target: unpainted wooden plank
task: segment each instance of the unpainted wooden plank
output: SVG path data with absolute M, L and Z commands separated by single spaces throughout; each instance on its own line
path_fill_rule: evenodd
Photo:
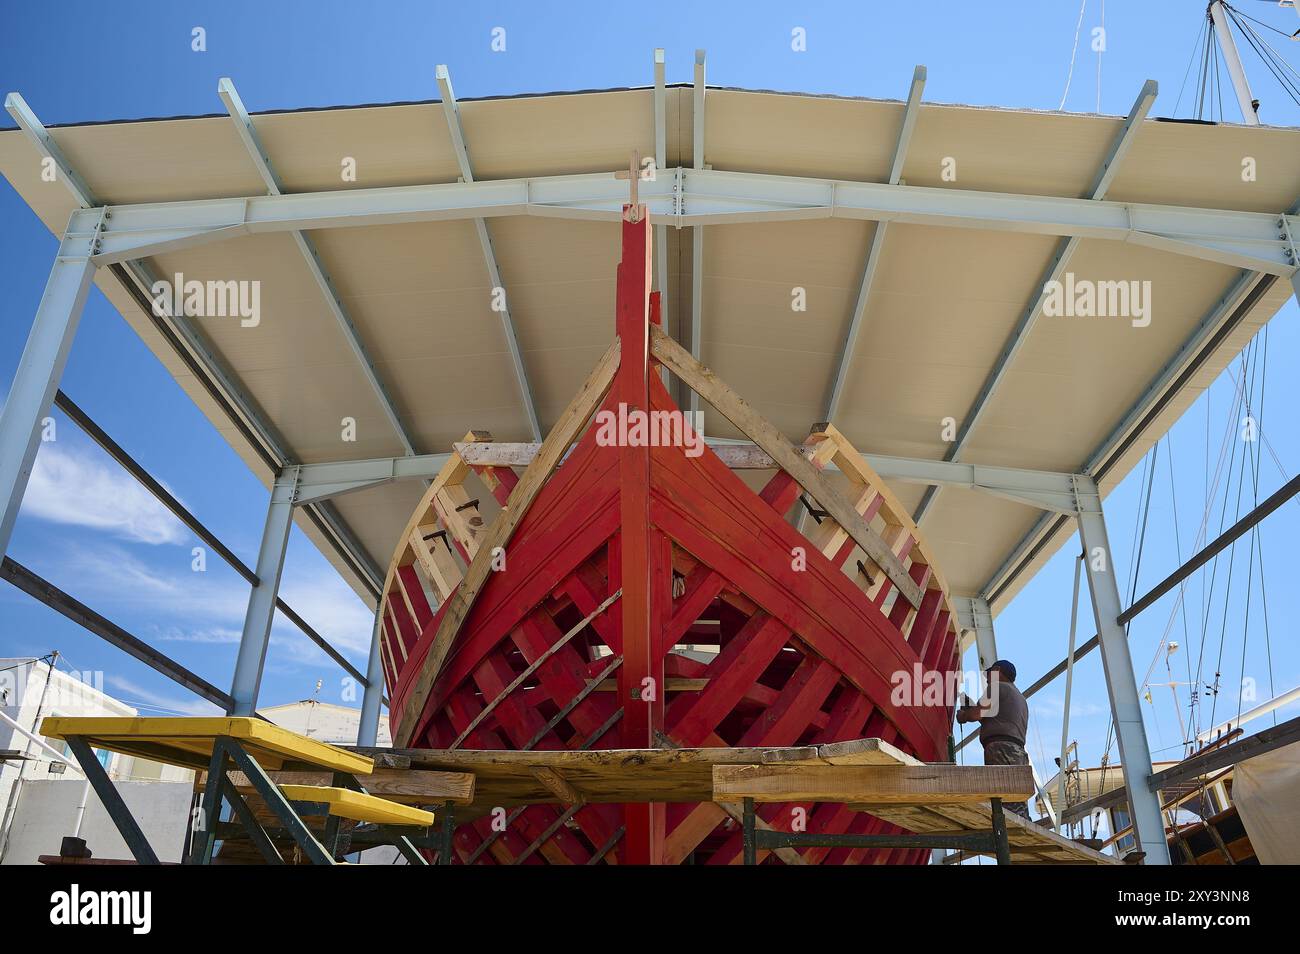
M 433 804 L 448 801 L 458 804 L 472 804 L 476 792 L 475 779 L 473 773 L 387 768 L 378 768 L 364 778 L 364 786 L 368 792 L 398 802 L 414 804 Z M 318 785 L 332 784 L 332 772 L 281 770 L 268 773 L 275 784 Z M 251 783 L 242 772 L 231 770 L 227 773 L 241 795 L 255 792 Z M 200 772 L 196 783 L 199 791 L 203 790 L 206 784 L 206 772 Z
M 991 798 L 1022 800 L 1035 793 L 1032 772 L 1028 766 L 884 765 L 767 764 L 763 765 L 715 766 L 713 770 L 714 801 L 735 801 L 748 797 L 760 801 L 813 801 L 918 804 L 986 801 Z
M 814 747 L 772 749 L 764 754 L 764 764 L 815 762 L 837 765 L 910 765 L 917 766 L 925 764 L 882 739 L 869 738 L 822 744 Z M 813 754 L 807 755 L 811 748 Z

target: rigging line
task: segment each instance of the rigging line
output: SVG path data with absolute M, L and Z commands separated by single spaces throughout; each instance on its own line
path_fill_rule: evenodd
M 1166 446 L 1169 482 L 1173 517 L 1176 552 L 1180 566 L 1182 562 L 1180 532 L 1176 491 L 1176 482 L 1174 478 L 1174 460 L 1173 456 L 1171 434 L 1167 438 Z M 1184 594 L 1186 580 L 1180 587 L 1178 604 L 1181 614 L 1184 642 L 1184 646 L 1188 645 L 1190 637 L 1187 618 L 1186 603 Z M 1189 684 L 1191 679 L 1190 658 L 1187 652 L 1183 652 L 1184 657 L 1187 663 L 1187 673 Z M 1166 643 L 1168 634 L 1166 631 Z
M 1265 22 L 1251 16 L 1236 8 L 1231 6 L 1225 2 L 1223 6 L 1232 13 L 1238 15 L 1254 22 L 1286 38 L 1290 39 L 1292 35 Z M 1272 0 L 1265 0 L 1265 2 L 1272 2 Z
M 1285 482 L 1290 480 L 1292 476 L 1281 460 L 1270 440 L 1257 423 L 1256 435 L 1262 442 L 1277 470 Z M 1226 370 L 1235 384 L 1238 382 L 1230 366 Z M 1296 504 L 1300 507 L 1300 499 L 1296 499 Z M 1246 412 L 1250 412 L 1249 405 Z M 1267 324 L 1264 331 L 1267 332 Z
M 1240 719 L 1244 697 L 1242 690 L 1244 683 L 1251 608 L 1251 596 L 1253 585 L 1255 556 L 1258 549 L 1258 524 L 1252 530 L 1249 550 L 1248 573 L 1245 595 L 1246 602 L 1243 621 L 1241 661 L 1237 694 L 1238 698 L 1237 719 Z M 1253 439 L 1254 449 L 1246 448 L 1246 453 L 1252 460 L 1252 481 L 1253 507 L 1257 507 L 1259 502 L 1258 484 L 1259 468 L 1259 454 L 1258 441 Z M 1266 375 L 1266 354 L 1261 360 L 1262 370 L 1260 374 L 1260 394 L 1261 416 Z M 1258 421 L 1250 436 L 1257 439 Z
M 1214 82 L 1215 92 L 1218 108 L 1218 117 L 1217 122 L 1224 123 L 1224 115 L 1222 95 L 1223 85 L 1221 71 L 1221 61 L 1222 52 L 1216 44 L 1214 51 Z
M 1156 465 L 1157 453 L 1160 441 L 1156 441 L 1148 455 L 1150 463 L 1145 496 L 1145 503 L 1142 509 L 1140 534 L 1138 538 L 1136 561 L 1133 566 L 1128 603 L 1131 606 L 1136 598 L 1136 590 L 1140 574 L 1140 566 L 1144 550 Z M 1125 624 L 1125 632 L 1126 638 L 1130 630 L 1131 620 Z
M 1229 550 L 1228 567 L 1228 576 L 1225 586 L 1225 592 L 1215 676 L 1215 690 L 1211 708 L 1211 725 L 1215 725 L 1222 670 L 1223 656 L 1226 643 L 1226 627 L 1229 613 L 1232 581 L 1235 569 L 1235 552 L 1237 540 L 1234 540 Z M 1234 521 L 1239 520 L 1241 513 L 1241 498 L 1244 485 L 1245 467 L 1248 455 L 1248 448 L 1243 448 L 1241 464 L 1238 476 L 1237 491 L 1234 506 Z M 1252 364 L 1250 371 L 1251 377 L 1246 391 L 1253 391 L 1257 364 Z
M 1203 685 L 1204 659 L 1204 651 L 1208 641 L 1209 617 L 1213 604 L 1220 554 L 1216 553 L 1212 562 L 1208 592 L 1201 622 L 1201 637 L 1198 650 L 1198 662 L 1196 676 L 1198 686 Z M 1238 386 L 1228 415 L 1229 435 L 1235 428 L 1235 423 L 1241 407 L 1242 399 L 1242 387 L 1245 381 L 1245 371 L 1249 358 L 1250 346 L 1241 355 L 1242 371 L 1242 381 Z M 1231 487 L 1232 466 L 1235 461 L 1236 441 L 1229 441 L 1230 453 L 1226 471 L 1228 482 L 1224 490 L 1224 499 L 1220 516 L 1219 533 L 1222 533 L 1227 500 Z M 1217 497 L 1218 477 L 1216 477 L 1214 492 Z M 1198 724 L 1200 710 L 1198 706 Z
M 1208 65 L 1211 46 L 1213 42 L 1213 38 L 1207 28 L 1205 42 L 1202 50 L 1201 65 L 1198 77 L 1198 90 L 1196 102 L 1196 119 L 1200 120 L 1202 118 L 1208 80 Z
M 1097 51 L 1096 88 L 1096 113 L 1101 114 L 1102 67 L 1102 62 L 1105 44 L 1105 0 L 1100 0 L 1100 24 L 1102 45 Z
M 1211 504 L 1210 499 L 1210 472 L 1209 463 L 1211 424 L 1211 394 L 1208 388 L 1205 395 L 1205 448 L 1203 478 L 1204 500 L 1204 510 L 1202 520 L 1203 527 Z M 1205 573 L 1199 574 L 1201 594 L 1201 607 L 1202 615 L 1205 611 L 1206 592 L 1205 581 Z M 1234 377 L 1234 386 L 1238 386 Z M 1217 473 L 1216 475 L 1216 490 L 1217 488 Z M 1195 544 L 1193 550 L 1197 549 Z
M 1176 551 L 1181 566 L 1182 561 L 1176 485 L 1174 478 L 1174 464 L 1171 439 L 1166 444 L 1167 458 Z M 1180 589 L 1176 607 L 1180 614 L 1183 633 L 1184 660 L 1187 672 L 1187 682 L 1190 690 L 1194 691 L 1195 686 L 1192 682 L 1190 658 L 1190 633 L 1188 623 L 1184 584 Z M 1162 644 L 1168 645 L 1168 635 L 1173 623 L 1172 618 L 1166 630 Z M 1188 713 L 1187 724 L 1191 721 L 1192 697 L 1189 690 Z M 1176 712 L 1179 707 L 1176 687 L 1174 691 Z M 1172 668 L 1167 666 L 1167 670 L 1172 678 Z M 1184 724 L 1180 717 L 1180 725 Z
M 1143 458 L 1143 469 L 1139 487 L 1146 487 L 1145 491 L 1139 490 L 1138 507 L 1135 513 L 1135 524 L 1131 541 L 1128 576 L 1125 587 L 1129 592 L 1128 604 L 1132 604 L 1136 590 L 1135 567 L 1140 561 L 1139 540 L 1143 536 L 1145 527 L 1145 510 L 1143 506 L 1144 495 L 1149 508 L 1149 497 L 1150 481 L 1148 476 L 1152 469 L 1152 457 L 1157 445 L 1153 445 L 1151 449 Z
M 1293 100 L 1300 101 L 1297 97 L 1300 92 L 1300 86 L 1297 86 L 1296 82 L 1286 75 L 1286 71 L 1300 77 L 1300 72 L 1298 72 L 1286 62 L 1277 51 L 1260 36 L 1252 31 L 1253 40 L 1252 45 L 1261 44 L 1269 51 L 1272 71 L 1279 81 L 1292 95 Z M 1265 58 L 1261 52 L 1261 59 Z
M 1203 20 L 1196 34 L 1183 79 L 1172 115 L 1177 117 L 1179 107 L 1184 94 L 1191 68 L 1202 45 L 1202 35 L 1208 27 L 1208 20 Z
M 1257 525 L 1252 532 L 1252 544 L 1259 557 L 1261 609 L 1263 613 L 1264 639 L 1269 682 L 1270 698 L 1276 697 L 1269 619 L 1267 590 L 1265 584 L 1265 567 L 1261 528 Z M 1262 421 L 1266 394 L 1268 347 L 1269 345 L 1267 324 L 1264 329 L 1264 339 L 1262 347 L 1259 420 Z M 1255 449 L 1255 499 L 1258 503 L 1258 477 L 1260 448 Z M 1242 668 L 1244 677 L 1245 655 L 1243 650 Z M 1240 718 L 1240 706 L 1242 701 L 1239 696 L 1238 720 Z M 1275 710 L 1273 716 L 1275 725 L 1277 717 Z M 1256 434 L 1257 438 L 1260 430 L 1257 426 Z M 1248 601 L 1250 596 L 1248 589 L 1247 596 Z
M 1058 110 L 1064 110 L 1073 75 L 1077 54 L 1078 45 L 1084 13 L 1086 8 L 1087 0 L 1081 0 L 1072 53 L 1064 92 Z
M 1223 476 L 1225 459 L 1235 428 L 1235 412 L 1228 415 L 1214 473 L 1213 485 L 1209 479 L 1209 429 L 1210 395 L 1206 393 L 1207 425 L 1205 479 L 1205 497 L 1201 519 L 1192 548 L 1194 552 L 1202 548 L 1208 528 L 1208 523 L 1219 484 Z M 1172 608 L 1162 637 L 1161 646 L 1166 641 L 1176 621 L 1180 607 L 1186 618 L 1186 602 L 1185 587 L 1181 587 Z M 1159 646 L 1143 681 L 1144 687 L 1147 683 L 1159 657 Z M 1170 454 L 1170 472 L 1171 494 L 1173 490 L 1171 435 L 1165 437 L 1171 441 L 1166 446 Z M 1190 637 L 1185 627 L 1185 639 L 1188 643 L 1186 656 L 1190 683 Z M 1205 600 L 1204 574 L 1202 572 L 1202 613 L 1206 613 Z M 1234 377 L 1234 401 L 1239 399 L 1240 386 Z M 1177 516 L 1175 499 L 1175 521 Z
M 1280 60 L 1280 65 L 1290 70 L 1289 64 L 1250 26 L 1233 16 L 1233 20 L 1237 25 L 1243 36 L 1268 68 L 1294 99 L 1296 98 L 1296 89 L 1286 76 L 1278 68 Z M 1265 47 L 1271 52 L 1267 53 L 1261 47 Z
M 1201 520 L 1193 546 L 1193 551 L 1199 550 L 1203 544 L 1213 499 L 1222 476 L 1224 455 L 1227 451 L 1228 443 L 1235 429 L 1235 414 L 1229 416 L 1222 441 L 1212 491 L 1209 484 L 1209 398 L 1208 393 L 1206 398 L 1207 418 L 1206 465 L 1206 497 Z M 1161 640 L 1156 649 L 1143 681 L 1144 686 L 1148 684 L 1151 674 L 1159 660 L 1160 649 L 1165 645 L 1181 611 L 1183 620 L 1184 640 L 1188 650 L 1184 654 L 1187 664 L 1189 684 L 1193 684 L 1190 663 L 1190 635 L 1187 624 L 1185 582 L 1180 588 L 1168 618 Z M 1181 562 L 1181 546 L 1178 542 L 1179 533 L 1175 484 L 1173 476 L 1172 434 L 1166 434 L 1166 447 L 1170 471 L 1170 492 L 1173 500 L 1176 544 Z M 1202 573 L 1202 612 L 1205 612 L 1204 577 Z
M 1271 637 L 1269 621 L 1268 596 L 1264 576 L 1264 562 L 1262 538 L 1262 532 L 1256 538 L 1260 556 L 1260 587 L 1263 616 L 1266 653 L 1270 684 L 1270 696 L 1277 697 L 1274 682 L 1273 661 L 1271 651 Z M 1266 324 L 1264 330 L 1263 357 L 1266 377 L 1269 336 L 1269 330 Z M 1260 416 L 1262 421 L 1264 393 L 1263 388 L 1261 384 L 1261 409 Z M 1274 709 L 1273 716 L 1274 725 L 1277 725 L 1277 713 Z
M 1243 36 L 1255 51 L 1261 60 L 1297 104 L 1300 104 L 1300 89 L 1278 67 L 1280 66 L 1295 72 L 1283 58 L 1261 37 L 1253 29 L 1239 21 L 1235 21 L 1241 30 Z M 1261 49 L 1261 45 L 1267 48 L 1268 53 Z
M 1149 687 L 1151 675 L 1159 660 L 1161 651 L 1169 642 L 1168 638 L 1181 606 L 1184 632 L 1184 644 L 1188 641 L 1184 592 L 1187 583 L 1184 579 L 1179 585 L 1179 592 L 1164 631 L 1156 647 L 1150 664 L 1142 681 L 1143 689 Z M 1177 507 L 1171 434 L 1165 434 L 1165 443 L 1174 528 L 1176 559 L 1177 566 L 1183 563 Z M 1188 676 L 1190 681 L 1190 662 Z

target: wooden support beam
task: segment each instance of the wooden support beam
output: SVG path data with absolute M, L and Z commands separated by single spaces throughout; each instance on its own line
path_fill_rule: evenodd
M 410 534 L 409 544 L 417 561 L 441 600 L 445 600 L 459 584 L 463 576 L 442 530 L 434 522 L 416 527 Z
M 552 768 L 545 766 L 538 766 L 530 769 L 531 774 L 563 803 L 567 805 L 581 805 L 585 803 L 585 799 L 579 791 L 565 779 L 561 773 Z
M 770 765 L 716 765 L 713 769 L 714 801 L 736 802 L 747 797 L 763 802 L 802 802 L 881 803 L 915 805 L 984 802 L 994 797 L 1018 802 L 1034 795 L 1035 789 L 1030 766 L 963 766 L 939 764 L 914 766 L 774 764 Z
M 526 512 L 575 439 L 579 436 L 608 391 L 620 362 L 620 347 L 617 338 L 606 351 L 550 432 L 494 522 L 480 542 L 480 548 L 442 617 L 437 631 L 416 679 L 402 706 L 396 740 L 401 747 L 409 745 L 431 688 L 455 637 L 492 571 L 493 551 L 507 543 Z
M 922 590 L 911 578 L 903 564 L 876 532 L 869 527 L 853 506 L 827 479 L 783 434 L 761 416 L 711 370 L 700 363 L 660 329 L 651 327 L 651 342 L 654 356 L 709 403 L 764 451 L 808 493 L 854 540 L 885 573 L 900 593 L 913 607 L 921 605 Z
M 430 805 L 450 801 L 457 804 L 473 804 L 476 788 L 474 773 L 388 768 L 378 768 L 364 778 L 364 785 L 368 793 L 401 803 Z M 269 772 L 272 781 L 278 785 L 289 784 L 315 786 L 330 786 L 334 777 L 330 772 L 306 770 L 282 770 Z M 246 795 L 254 792 L 252 783 L 241 773 L 232 769 L 228 775 L 240 793 Z M 200 773 L 197 783 L 198 790 L 203 790 L 206 783 L 206 773 Z

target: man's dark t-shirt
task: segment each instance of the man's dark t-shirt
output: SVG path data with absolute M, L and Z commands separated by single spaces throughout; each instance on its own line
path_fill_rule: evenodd
M 998 737 L 1014 739 L 1023 745 L 1025 741 L 1029 714 L 1027 700 L 1011 681 L 1005 678 L 997 678 L 997 710 L 996 715 L 981 717 L 979 735 L 981 743 L 986 743 L 992 738 Z

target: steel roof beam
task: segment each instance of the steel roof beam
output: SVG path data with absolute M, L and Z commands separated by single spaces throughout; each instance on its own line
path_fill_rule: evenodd
M 1222 297 L 1207 312 L 1176 354 L 1161 370 L 1144 394 L 1137 399 L 1119 424 L 1088 457 L 1080 471 L 1101 481 L 1122 453 L 1155 418 L 1187 379 L 1198 370 L 1273 283 L 1272 277 L 1245 270 L 1237 276 Z M 1049 514 L 1042 516 L 1017 544 L 981 589 L 981 593 L 992 602 L 1019 574 L 1052 534 L 1063 526 L 1059 518 Z
M 542 440 L 542 435 L 534 398 L 509 307 L 509 296 L 505 295 L 499 312 L 505 337 L 529 430 L 534 440 Z M 475 182 L 464 137 L 459 108 L 453 89 L 448 69 L 445 65 L 437 65 L 436 72 L 444 113 L 463 182 L 471 183 Z M 493 291 L 504 288 L 487 225 L 483 217 L 476 217 L 473 221 Z
M 1278 214 L 845 181 L 710 170 L 678 169 L 641 184 L 641 197 L 653 216 L 679 226 L 841 218 L 1122 241 L 1289 278 L 1298 270 L 1292 259 L 1300 233 L 1300 216 Z M 92 256 L 96 266 L 254 233 L 517 215 L 531 215 L 593 221 L 619 221 L 627 186 L 607 173 L 382 188 L 113 206 L 102 231 L 97 233 L 98 209 L 73 214 L 69 238 L 87 243 L 97 236 L 102 244 Z
M 251 403 L 221 366 L 205 342 L 201 340 L 190 324 L 167 315 L 153 315 L 157 321 L 166 323 L 170 330 L 211 373 L 212 378 L 223 391 L 229 405 L 240 417 L 261 445 L 260 452 L 274 454 L 279 443 L 279 437 L 252 407 Z M 6 110 L 45 158 L 54 162 L 59 179 L 82 209 L 95 209 L 101 204 L 68 161 L 54 140 L 22 97 L 16 93 L 9 93 L 5 100 Z M 147 302 L 157 276 L 145 262 L 127 260 L 120 264 L 128 278 Z
M 410 435 L 400 419 L 392 399 L 379 376 L 378 372 L 312 241 L 299 230 L 291 234 L 314 281 L 322 294 L 328 309 L 372 390 L 376 399 L 408 456 L 416 452 Z M 220 78 L 218 85 L 218 93 L 236 126 L 236 130 L 268 193 L 276 196 L 283 195 L 283 187 L 250 117 L 230 78 Z
M 120 268 L 119 279 L 172 344 L 182 358 L 196 370 L 196 376 L 223 407 L 267 466 L 277 471 L 294 461 L 283 439 L 242 389 L 192 324 L 173 316 L 156 314 L 149 305 L 156 276 L 147 262 L 128 259 L 113 267 Z M 10 92 L 5 101 L 6 110 L 43 156 L 54 163 L 60 180 L 82 209 L 96 209 L 101 205 L 20 94 Z M 360 579 L 377 597 L 384 578 L 329 505 L 325 504 L 305 510 L 308 517 L 332 542 L 339 554 L 350 563 Z
M 974 429 L 990 405 L 996 390 L 1009 372 L 1012 364 L 1023 347 L 1043 310 L 1044 299 L 1043 290 L 1050 282 L 1061 282 L 1082 239 L 1074 235 L 1059 243 L 1052 260 L 1007 340 L 1002 351 L 963 420 L 955 440 L 947 449 L 945 460 L 957 461 L 965 448 Z M 1158 85 L 1154 80 L 1147 80 L 1116 136 L 1106 160 L 1097 174 L 1087 197 L 1094 201 L 1103 200 L 1119 169 L 1121 162 L 1131 149 L 1157 95 Z M 930 510 L 939 492 L 939 488 L 933 488 L 922 497 L 913 518 L 918 524 Z
M 880 477 L 902 483 L 955 486 L 979 491 L 1058 513 L 1075 514 L 1074 483 L 1070 474 L 879 455 L 863 455 Z M 382 458 L 301 465 L 295 500 L 300 504 L 384 485 L 395 481 L 433 478 L 451 458 L 447 453 L 404 458 Z M 456 446 L 464 459 L 471 465 L 527 466 L 539 450 L 539 443 L 483 442 Z M 711 439 L 706 441 L 727 466 L 737 469 L 773 469 L 778 465 L 751 442 Z M 825 467 L 830 472 L 837 469 L 832 462 Z
M 882 221 L 876 225 L 861 279 L 858 293 L 840 354 L 827 405 L 825 420 L 835 420 L 848 376 L 865 311 L 881 255 L 889 223 Z M 899 184 L 919 109 L 926 78 L 926 68 L 919 64 L 915 70 L 901 122 L 888 181 L 892 185 Z

